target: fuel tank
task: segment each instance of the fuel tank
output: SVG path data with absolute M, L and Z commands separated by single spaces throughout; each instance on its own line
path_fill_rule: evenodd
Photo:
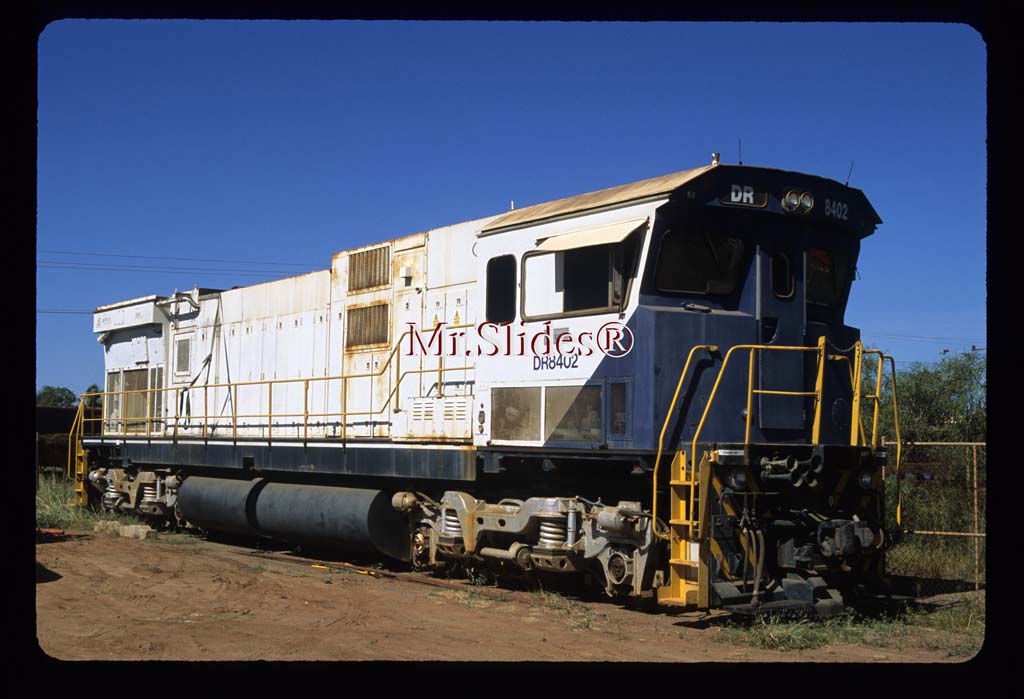
M 379 553 L 401 561 L 410 561 L 410 535 L 407 519 L 391 507 L 390 494 L 380 490 L 270 482 L 264 479 L 240 480 L 189 476 L 179 490 L 178 503 L 181 513 L 189 522 L 209 530 L 260 535 L 282 541 L 314 544 L 370 553 Z

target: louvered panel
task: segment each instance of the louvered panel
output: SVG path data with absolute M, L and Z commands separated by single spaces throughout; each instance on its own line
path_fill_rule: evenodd
M 367 250 L 349 255 L 348 292 L 352 293 L 389 284 L 390 280 L 390 250 L 388 246 Z
M 388 310 L 389 304 L 383 303 L 365 307 L 349 308 L 347 312 L 346 350 L 356 347 L 388 343 Z
M 434 410 L 433 399 L 427 398 L 413 401 L 412 406 L 412 421 L 433 421 L 434 417 Z
M 458 399 L 444 400 L 444 421 L 463 421 L 467 419 L 468 413 L 468 405 L 466 399 Z

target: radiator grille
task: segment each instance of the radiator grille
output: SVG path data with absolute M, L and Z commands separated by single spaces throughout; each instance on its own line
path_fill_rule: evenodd
M 390 284 L 390 247 L 384 246 L 356 253 L 349 255 L 348 293 L 350 293 Z
M 388 310 L 389 304 L 383 303 L 369 306 L 347 309 L 347 320 L 346 349 L 363 346 L 380 344 L 388 342 Z

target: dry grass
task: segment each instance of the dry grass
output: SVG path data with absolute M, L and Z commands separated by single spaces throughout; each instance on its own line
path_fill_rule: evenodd
M 723 630 L 725 639 L 739 645 L 750 645 L 760 648 L 784 651 L 812 649 L 842 643 L 884 647 L 899 645 L 944 651 L 948 657 L 968 659 L 980 651 L 985 635 L 985 599 L 976 599 L 971 595 L 959 601 L 936 609 L 915 609 L 885 617 L 865 617 L 852 612 L 839 617 L 821 620 L 802 619 L 790 620 L 771 615 L 759 617 L 749 624 L 729 623 Z
M 581 630 L 593 628 L 593 613 L 588 605 L 565 595 L 543 590 L 539 590 L 533 593 L 535 606 L 555 612 L 564 617 L 567 624 L 570 628 Z
M 55 528 L 67 530 L 92 530 L 96 523 L 103 521 L 115 521 L 127 524 L 139 523 L 138 519 L 130 515 L 107 513 L 87 507 L 79 507 L 74 504 L 74 484 L 62 474 L 45 473 L 40 475 L 35 501 L 36 519 L 36 526 L 42 528 Z

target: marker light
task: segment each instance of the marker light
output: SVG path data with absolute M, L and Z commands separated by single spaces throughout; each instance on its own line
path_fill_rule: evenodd
M 799 193 L 791 189 L 785 196 L 782 202 L 783 208 L 788 211 L 795 211 L 799 207 L 800 201 Z
M 800 201 L 799 199 L 800 206 L 804 213 L 810 212 L 814 205 L 814 201 L 813 196 L 809 193 L 805 193 L 800 196 Z

